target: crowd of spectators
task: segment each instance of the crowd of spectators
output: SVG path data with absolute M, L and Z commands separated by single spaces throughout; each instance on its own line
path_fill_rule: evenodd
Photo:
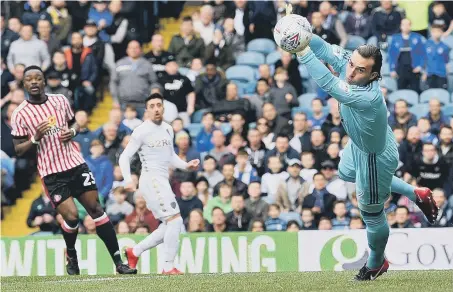
M 12 203 L 20 193 L 18 172 L 29 173 L 33 158 L 16 159 L 11 144 L 3 141 L 8 134 L 11 113 L 25 97 L 21 84 L 24 67 L 35 63 L 46 70 L 48 93 L 64 93 L 72 102 L 81 132 L 75 139 L 96 179 L 101 201 L 120 234 L 146 234 L 156 229 L 159 223 L 148 209 L 140 190 L 127 194 L 118 164 L 120 154 L 129 141 L 131 132 L 147 117 L 143 102 L 150 93 L 159 92 L 165 97 L 165 121 L 171 124 L 175 133 L 175 151 L 183 160 L 202 159 L 199 171 L 172 170 L 171 181 L 188 232 L 335 230 L 364 228 L 357 205 L 355 185 L 341 180 L 337 172 L 342 150 L 348 141 L 338 109 L 337 101 L 315 86 L 291 54 L 280 52 L 274 62 L 263 62 L 253 67 L 253 90 L 245 89 L 240 83 L 228 78 L 228 69 L 234 67 L 248 50 L 248 44 L 255 39 L 272 39 L 273 26 L 285 13 L 286 1 L 238 1 L 206 1 L 197 14 L 181 19 L 180 32 L 171 39 L 168 50 L 164 50 L 164 36 L 157 32 L 144 36 L 133 13 L 144 5 L 126 1 L 67 2 L 51 0 L 49 6 L 39 1 L 28 1 L 18 14 L 2 17 L 2 195 Z M 389 111 L 389 121 L 399 144 L 400 162 L 396 175 L 414 185 L 430 187 L 441 212 L 434 227 L 453 226 L 453 113 L 444 113 L 445 106 L 452 102 L 449 90 L 449 102 L 430 95 L 426 116 L 412 114 L 413 102 L 400 89 L 410 89 L 417 95 L 428 89 L 449 89 L 448 66 L 453 37 L 452 6 L 449 2 L 418 2 L 417 10 L 407 2 L 327 1 L 291 1 L 295 13 L 308 17 L 316 34 L 331 43 L 350 49 L 356 39 L 380 46 L 384 55 L 388 78 L 381 83 Z M 384 204 L 389 224 L 395 228 L 428 227 L 421 212 L 412 202 L 397 194 L 392 194 Z M 42 195 L 33 203 L 27 223 L 46 232 L 57 232 L 60 218 L 54 213 L 46 196 Z M 89 116 L 97 101 L 107 87 L 115 100 L 108 122 L 94 132 L 88 129 Z M 81 206 L 79 213 L 85 233 L 95 233 L 94 223 Z M 141 166 L 138 154 L 131 161 L 134 181 L 138 184 Z M 141 45 L 151 39 L 152 50 L 144 53 Z M 316 96 L 307 102 L 300 94 Z M 390 99 L 392 92 L 401 96 Z

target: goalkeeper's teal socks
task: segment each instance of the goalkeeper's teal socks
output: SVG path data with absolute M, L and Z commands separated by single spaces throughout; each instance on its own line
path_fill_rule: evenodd
M 394 175 L 391 184 L 391 188 L 392 192 L 398 193 L 403 195 L 410 199 L 411 201 L 416 202 L 416 196 L 414 192 L 415 188 L 415 187 L 407 183 L 395 176 Z
M 378 213 L 370 213 L 361 211 L 362 217 L 366 225 L 368 244 L 371 251 L 367 261 L 367 267 L 370 269 L 376 269 L 380 267 L 384 261 L 384 255 L 385 249 L 388 239 L 390 230 L 387 222 L 385 213 L 382 209 L 382 211 Z

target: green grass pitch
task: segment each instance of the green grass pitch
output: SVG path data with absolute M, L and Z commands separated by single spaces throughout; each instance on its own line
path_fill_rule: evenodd
M 147 275 L 125 276 L 77 276 L 71 277 L 67 276 L 57 277 L 2 277 L 1 282 L 1 291 L 28 291 L 39 292 L 62 291 L 66 292 L 75 291 L 157 291 L 188 291 L 192 292 L 205 291 L 308 291 L 333 291 L 337 292 L 348 291 L 365 291 L 404 292 L 453 291 L 453 271 L 391 271 L 371 282 L 359 282 L 351 281 L 355 272 L 341 272 L 267 273 L 219 274 L 196 274 L 177 276 Z

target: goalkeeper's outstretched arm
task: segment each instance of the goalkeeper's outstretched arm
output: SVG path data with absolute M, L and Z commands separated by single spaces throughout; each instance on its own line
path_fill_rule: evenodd
M 310 49 L 306 48 L 301 54 L 298 54 L 298 58 L 301 63 L 306 65 L 308 71 L 311 76 L 320 87 L 330 95 L 341 103 L 357 109 L 365 109 L 370 107 L 372 101 L 375 97 L 375 93 L 369 93 L 362 90 L 358 90 L 353 86 L 348 84 L 344 81 L 333 75 L 321 62 Z
M 325 41 L 320 37 L 314 34 L 313 34 L 309 45 L 311 49 L 318 59 L 323 60 L 332 66 L 336 72 L 341 72 L 343 68 L 347 65 L 350 53 L 339 46 L 330 44 Z

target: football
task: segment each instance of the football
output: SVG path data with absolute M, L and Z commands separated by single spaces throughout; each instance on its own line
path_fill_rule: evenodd
M 312 26 L 305 17 L 298 15 L 294 14 L 290 14 L 280 19 L 274 28 L 274 39 L 277 45 L 284 50 L 291 53 L 296 53 L 304 49 L 309 43 L 311 39 L 312 35 Z

